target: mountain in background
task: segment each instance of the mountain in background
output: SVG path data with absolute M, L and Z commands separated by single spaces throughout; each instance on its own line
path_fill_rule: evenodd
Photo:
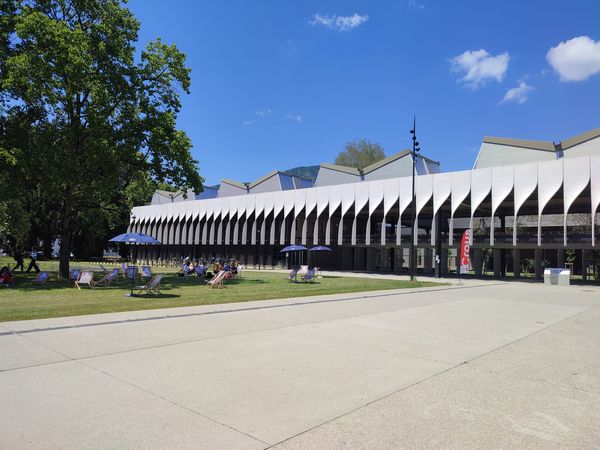
M 293 168 L 285 171 L 287 173 L 311 180 L 314 182 L 316 180 L 319 170 L 319 164 L 314 166 L 302 166 Z

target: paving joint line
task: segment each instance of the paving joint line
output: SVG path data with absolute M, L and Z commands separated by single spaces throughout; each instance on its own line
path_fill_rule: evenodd
M 542 332 L 546 330 L 557 326 L 574 318 L 579 315 L 596 308 L 600 308 L 600 306 L 595 305 L 578 312 L 547 327 L 537 330 L 532 333 L 500 346 L 492 350 L 483 353 L 475 357 L 440 371 L 420 380 L 400 388 L 394 391 L 372 400 L 362 405 L 345 412 L 314 426 L 280 441 L 269 447 L 272 448 L 330 423 L 380 401 L 391 397 L 399 393 L 424 383 L 437 377 L 445 374 L 460 367 L 471 363 L 476 360 L 492 353 L 510 346 L 529 337 Z
M 184 405 L 151 391 L 105 371 L 85 363 L 80 360 L 76 360 L 75 362 L 85 367 L 98 372 L 130 386 L 149 395 L 169 403 L 179 408 L 184 410 L 234 431 L 263 444 L 267 445 L 269 449 L 273 445 L 243 431 L 222 422 Z

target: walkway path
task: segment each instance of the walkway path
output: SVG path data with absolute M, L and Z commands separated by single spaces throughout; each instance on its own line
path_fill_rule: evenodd
M 462 286 L 318 297 L 0 323 L 0 448 L 283 448 L 473 448 L 477 447 L 582 448 L 599 447 L 600 435 L 597 420 L 600 410 L 600 289 L 583 287 L 562 288 L 523 283 L 468 283 Z

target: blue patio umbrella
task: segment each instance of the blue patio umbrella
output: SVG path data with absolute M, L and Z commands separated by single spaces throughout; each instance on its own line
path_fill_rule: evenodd
M 157 245 L 162 243 L 151 236 L 139 233 L 124 233 L 110 239 L 109 242 L 120 243 L 131 245 Z M 133 292 L 133 288 L 135 279 L 136 269 L 138 268 L 132 268 L 131 270 L 130 277 L 132 281 L 131 284 L 131 291 L 129 296 L 134 296 Z M 133 263 L 133 258 L 130 252 L 130 258 Z
M 157 245 L 162 243 L 151 236 L 146 235 L 139 233 L 124 233 L 110 239 L 109 242 L 121 243 L 130 244 L 138 244 Z
M 280 252 L 285 253 L 289 252 L 293 252 L 304 251 L 308 249 L 305 246 L 301 245 L 291 245 L 283 248 Z
M 311 252 L 328 251 L 332 251 L 329 247 L 318 245 L 320 246 L 315 246 L 309 249 L 308 251 Z
M 280 252 L 303 251 L 308 249 L 305 246 L 301 245 L 291 245 L 283 248 Z

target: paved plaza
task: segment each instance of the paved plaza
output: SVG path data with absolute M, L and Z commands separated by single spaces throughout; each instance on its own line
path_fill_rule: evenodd
M 600 448 L 600 289 L 586 286 L 550 287 L 532 283 L 469 282 L 436 288 L 378 292 L 133 312 L 30 321 L 0 323 L 0 448 L 166 448 L 322 449 L 335 448 Z

